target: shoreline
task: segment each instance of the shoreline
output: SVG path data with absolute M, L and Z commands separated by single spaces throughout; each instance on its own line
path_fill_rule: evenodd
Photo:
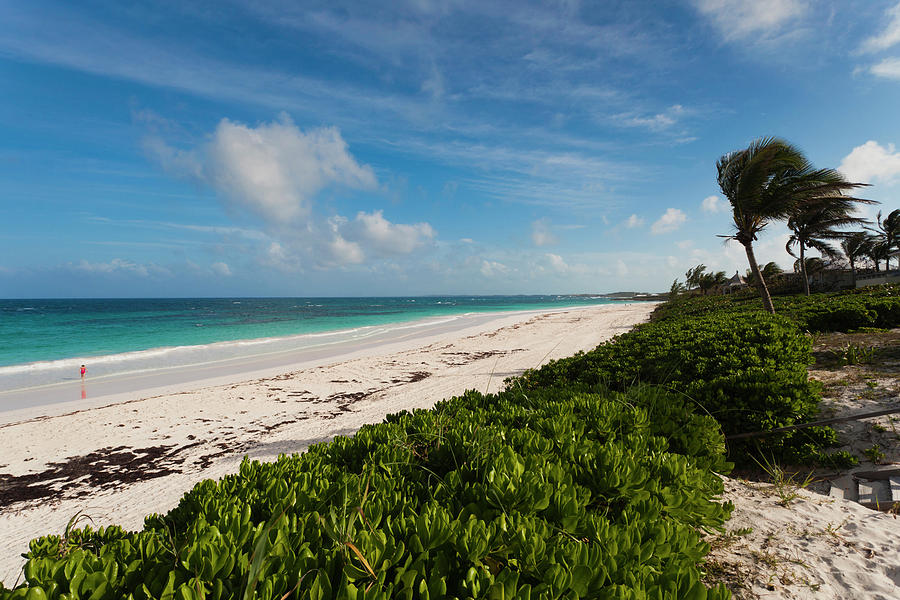
M 224 385 L 248 378 L 269 376 L 289 367 L 314 365 L 324 361 L 351 358 L 371 349 L 396 345 L 397 349 L 427 340 L 486 326 L 492 323 L 539 314 L 623 304 L 618 302 L 592 305 L 526 310 L 465 312 L 439 317 L 433 316 L 387 324 L 278 337 L 234 340 L 194 346 L 157 348 L 92 358 L 99 359 L 129 355 L 159 354 L 161 350 L 180 350 L 191 351 L 213 347 L 232 349 L 242 347 L 270 345 L 264 352 L 230 355 L 199 362 L 153 367 L 96 376 L 92 374 L 90 358 L 75 358 L 0 367 L 0 373 L 6 368 L 66 362 L 72 370 L 81 362 L 88 364 L 88 376 L 84 381 L 72 376 L 68 380 L 0 391 L 0 425 L 25 418 L 32 413 L 44 409 L 50 414 L 128 400 L 138 395 L 160 395 L 177 392 L 186 386 Z M 362 336 L 346 337 L 349 333 L 364 331 Z M 324 340 L 306 344 L 301 343 L 312 338 Z
M 234 473 L 245 455 L 254 460 L 272 460 L 280 454 L 300 452 L 312 444 L 355 432 L 362 424 L 379 422 L 389 413 L 433 406 L 435 402 L 470 390 L 497 391 L 505 379 L 550 360 L 593 347 L 647 319 L 655 305 L 641 302 L 500 314 L 469 327 L 375 345 L 330 358 L 231 376 L 231 380 L 206 386 L 183 385 L 163 394 L 110 398 L 101 406 L 91 406 L 92 400 L 23 409 L 14 415 L 0 412 L 0 445 L 11 450 L 0 459 L 0 581 L 11 587 L 24 561 L 19 557 L 33 537 L 63 531 L 69 519 L 80 510 L 92 518 L 94 527 L 115 524 L 138 530 L 147 514 L 168 512 L 199 481 Z
M 153 316 L 153 311 L 159 312 L 161 321 L 153 343 L 146 339 L 148 332 L 140 327 L 129 331 L 124 346 L 122 327 L 112 333 L 97 330 L 97 326 L 104 327 L 104 321 L 84 318 L 94 312 L 78 313 L 79 306 L 67 306 L 68 302 L 104 303 L 106 299 L 0 300 L 0 305 L 11 302 L 64 304 L 56 306 L 6 308 L 5 312 L 43 315 L 52 322 L 49 326 L 61 329 L 53 335 L 64 340 L 83 340 L 80 344 L 54 344 L 52 349 L 46 347 L 53 339 L 45 332 L 32 341 L 45 348 L 41 355 L 26 350 L 21 358 L 10 362 L 9 356 L 0 361 L 0 389 L 11 389 L 3 380 L 18 373 L 63 369 L 71 376 L 83 362 L 108 363 L 169 354 L 176 351 L 236 349 L 295 341 L 302 346 L 305 341 L 368 332 L 401 328 L 410 324 L 444 320 L 480 314 L 567 309 L 613 303 L 621 300 L 590 296 L 464 296 L 447 296 L 297 299 L 289 298 L 235 298 L 183 299 L 197 305 L 162 307 L 158 303 L 182 302 L 180 299 L 108 299 L 127 306 L 112 307 L 114 323 L 135 313 L 137 321 Z M 246 321 L 246 312 L 230 312 L 246 305 L 248 310 L 260 310 L 267 318 Z M 76 316 L 63 323 L 58 322 L 63 309 L 76 310 Z M 0 318 L 0 334 L 15 321 Z M 126 312 L 147 302 L 151 315 L 141 310 Z M 355 306 L 351 301 L 372 301 L 364 306 Z M 191 334 L 196 331 L 211 332 L 197 338 Z M 284 305 L 284 301 L 299 302 L 307 300 L 305 304 Z M 259 304 L 272 300 L 283 305 Z M 185 327 L 185 319 L 197 328 Z M 177 321 L 179 325 L 176 331 L 170 326 Z M 23 322 L 23 328 L 36 324 Z M 136 334 L 144 341 L 134 342 Z M 495 298 L 505 301 L 485 302 Z M 215 306 L 204 306 L 205 301 Z

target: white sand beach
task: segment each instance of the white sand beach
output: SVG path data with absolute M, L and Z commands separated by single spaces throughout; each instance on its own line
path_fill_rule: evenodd
M 537 312 L 484 314 L 461 329 L 426 330 L 399 340 L 303 358 L 297 366 L 270 366 L 250 374 L 243 370 L 231 377 L 219 374 L 214 380 L 153 390 L 127 392 L 79 401 L 26 407 L 0 413 L 0 475 L 4 483 L 0 491 L 0 580 L 9 587 L 15 584 L 24 562 L 21 556 L 31 539 L 46 533 L 61 533 L 72 516 L 82 510 L 96 526 L 117 524 L 129 529 L 141 529 L 145 515 L 168 512 L 199 481 L 235 472 L 244 456 L 265 461 L 341 435 L 351 435 L 363 424 L 380 422 L 385 415 L 405 409 L 425 408 L 468 389 L 497 391 L 505 378 L 553 359 L 591 348 L 647 319 L 655 304 L 633 303 Z

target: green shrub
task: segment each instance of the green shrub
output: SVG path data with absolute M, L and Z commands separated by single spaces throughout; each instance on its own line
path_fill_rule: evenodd
M 354 436 L 311 447 L 306 453 L 266 464 L 244 461 L 238 474 L 198 484 L 169 515 L 148 517 L 141 533 L 83 529 L 76 537 L 91 544 L 83 548 L 52 535 L 32 542 L 25 571 L 27 587 L 0 593 L 0 599 L 225 598 L 572 598 L 729 598 L 724 586 L 706 590 L 699 567 L 709 547 L 701 540 L 700 529 L 720 529 L 733 507 L 714 502 L 724 489 L 721 480 L 704 465 L 723 466 L 721 434 L 711 418 L 694 415 L 679 399 L 659 389 L 641 388 L 624 394 L 590 395 L 571 388 L 529 395 L 518 392 L 487 396 L 474 392 L 439 404 L 434 410 L 392 415 L 382 424 L 364 427 Z
M 507 382 L 510 388 L 526 391 L 577 382 L 590 388 L 605 387 L 621 390 L 638 382 L 660 384 L 680 393 L 718 421 L 726 435 L 779 428 L 812 420 L 817 411 L 822 386 L 808 379 L 807 367 L 812 361 L 809 339 L 787 318 L 759 313 L 725 313 L 694 317 L 670 316 L 639 327 L 589 352 L 552 362 L 538 370 L 527 371 L 521 378 Z M 753 459 L 746 454 L 750 448 L 761 446 L 766 455 L 794 461 L 831 460 L 822 454 L 822 449 L 836 443 L 834 432 L 826 427 L 768 436 L 758 440 L 730 444 L 732 460 L 745 464 Z M 701 305 L 708 307 L 714 303 L 705 301 Z
M 785 426 L 816 413 L 819 387 L 808 380 L 806 368 L 811 362 L 810 343 L 788 319 L 761 314 L 711 316 L 656 322 L 637 328 L 590 352 L 553 362 L 537 371 L 529 371 L 511 385 L 527 389 L 560 385 L 567 381 L 606 386 L 621 390 L 637 382 L 663 384 L 685 395 L 718 420 L 726 434 Z

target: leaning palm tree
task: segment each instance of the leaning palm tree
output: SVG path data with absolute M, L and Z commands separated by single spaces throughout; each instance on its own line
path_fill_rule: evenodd
M 848 234 L 840 243 L 841 248 L 847 258 L 850 265 L 853 279 L 853 285 L 856 286 L 857 276 L 856 263 L 867 255 L 871 243 L 871 238 L 866 232 L 860 231 L 856 231 Z
M 889 257 L 889 250 L 885 241 L 878 236 L 872 236 L 866 251 L 866 257 L 870 259 L 874 264 L 876 273 L 880 271 L 880 261 L 884 259 L 887 271 L 887 265 Z
M 714 287 L 724 285 L 728 280 L 725 272 L 723 270 L 718 272 L 708 272 L 703 274 L 699 279 L 698 284 L 702 294 L 705 295 Z
M 794 191 L 796 175 L 812 171 L 810 164 L 799 149 L 778 138 L 761 138 L 753 142 L 745 149 L 731 152 L 721 157 L 717 162 L 718 182 L 720 188 L 732 207 L 735 233 L 724 237 L 735 240 L 744 246 L 752 274 L 766 310 L 774 315 L 774 308 L 765 280 L 760 271 L 753 249 L 753 243 L 770 222 L 787 219 L 792 214 L 795 204 Z
M 777 264 L 773 260 L 762 267 L 760 272 L 766 281 L 771 281 L 772 278 L 783 273 L 783 269 Z M 747 269 L 745 276 L 745 280 L 749 285 L 758 286 L 754 278 L 755 277 L 750 269 Z
M 872 229 L 881 239 L 884 249 L 885 271 L 890 270 L 889 267 L 890 254 L 892 250 L 900 246 L 900 209 L 896 209 L 882 219 L 880 210 L 878 213 L 876 220 L 877 229 Z M 900 264 L 900 258 L 897 263 Z
M 680 283 L 676 277 L 670 289 L 669 294 L 669 300 L 676 298 L 681 293 L 686 291 L 685 285 Z
M 707 267 L 702 263 L 689 269 L 685 274 L 685 286 L 688 291 L 695 288 L 699 288 L 701 280 Z
M 810 292 L 808 275 L 806 269 L 805 252 L 808 247 L 817 250 L 825 257 L 834 258 L 838 256 L 837 250 L 828 242 L 845 238 L 849 233 L 839 230 L 847 226 L 866 223 L 864 219 L 851 215 L 857 204 L 871 204 L 875 202 L 842 195 L 841 191 L 863 186 L 864 184 L 849 183 L 838 172 L 831 170 L 818 171 L 817 183 L 804 192 L 797 193 L 797 202 L 794 213 L 788 218 L 787 225 L 792 233 L 786 245 L 787 252 L 798 260 L 805 295 L 809 296 Z M 799 254 L 794 253 L 794 247 L 799 247 Z M 817 195 L 820 190 L 825 190 L 822 195 Z
M 849 183 L 832 169 L 815 169 L 799 149 L 778 138 L 762 138 L 751 143 L 747 149 L 729 153 L 719 159 L 717 166 L 719 187 L 732 205 L 735 233 L 727 237 L 737 240 L 744 247 L 765 308 L 774 315 L 774 309 L 769 292 L 754 255 L 752 244 L 763 229 L 772 221 L 786 220 L 796 213 L 798 205 L 812 199 L 840 196 L 841 192 L 862 185 Z

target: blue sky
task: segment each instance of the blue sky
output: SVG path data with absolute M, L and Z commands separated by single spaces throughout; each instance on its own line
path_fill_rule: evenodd
M 391 3 L 236 1 L 131 3 L 0 1 L 0 297 L 375 295 L 602 292 L 620 290 L 662 290 L 697 262 L 730 272 L 747 269 L 743 250 L 714 236 L 730 232 L 729 217 L 715 182 L 715 159 L 759 136 L 778 135 L 801 147 L 817 166 L 839 168 L 888 211 L 900 206 L 900 3 L 892 1 L 716 0 L 526 3 L 411 0 Z M 775 226 L 761 238 L 757 257 L 789 266 L 784 230 Z

